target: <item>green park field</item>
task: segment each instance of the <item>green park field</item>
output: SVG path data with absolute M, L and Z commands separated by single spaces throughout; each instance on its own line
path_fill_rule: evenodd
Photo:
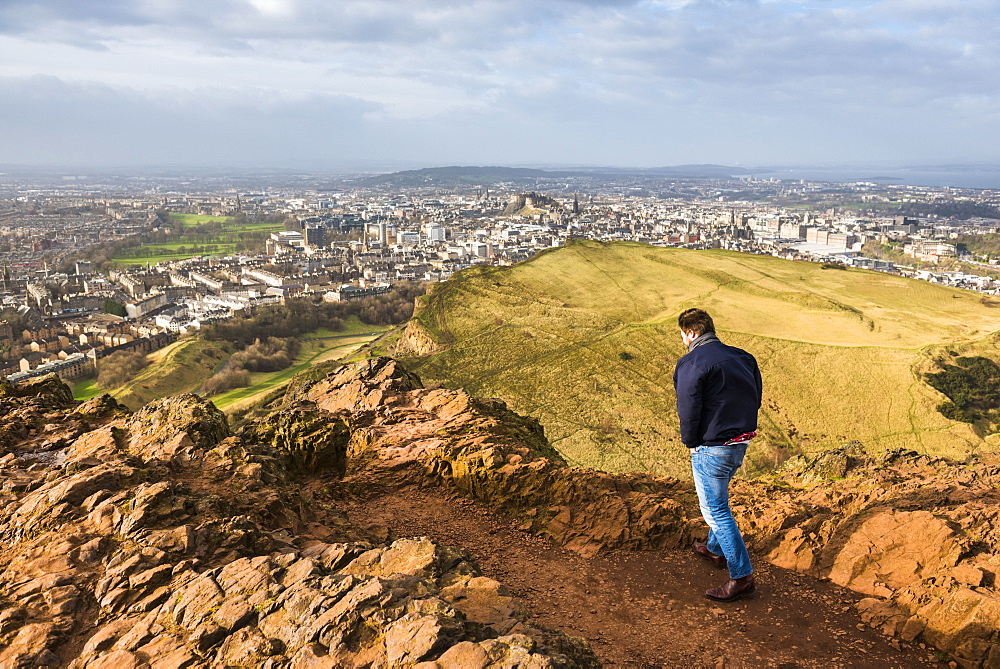
M 184 228 L 194 228 L 209 223 L 222 223 L 222 232 L 246 231 L 273 231 L 283 229 L 280 224 L 264 222 L 250 223 L 236 223 L 234 216 L 217 216 L 194 214 L 170 213 L 170 218 L 181 223 Z
M 172 241 L 164 243 L 152 243 L 136 248 L 127 249 L 113 259 L 114 263 L 119 266 L 152 264 L 180 260 L 202 255 L 229 255 L 238 251 L 241 243 L 253 238 L 265 236 L 269 233 L 283 229 L 280 223 L 267 222 L 247 223 L 237 223 L 235 218 L 230 216 L 213 216 L 171 213 L 170 218 L 181 223 L 184 231 Z M 207 232 L 199 227 L 209 223 L 220 223 L 221 227 L 216 227 Z
M 81 400 L 87 400 L 100 395 L 104 392 L 100 387 L 96 385 L 96 379 L 92 376 L 75 381 L 71 386 L 74 399 Z
M 682 309 L 699 305 L 714 315 L 721 338 L 756 355 L 766 383 L 760 433 L 747 457 L 750 471 L 768 470 L 793 455 L 818 451 L 856 440 L 873 452 L 903 447 L 935 455 L 959 456 L 998 445 L 988 426 L 948 420 L 935 408 L 946 399 L 923 380 L 943 356 L 980 355 L 1000 361 L 1000 302 L 980 294 L 880 273 L 729 252 L 658 248 L 634 243 L 606 244 L 580 241 L 509 268 L 476 268 L 460 273 L 423 298 L 410 329 L 435 339 L 442 352 L 407 359 L 424 381 L 465 388 L 477 396 L 501 397 L 515 410 L 539 418 L 552 442 L 571 463 L 614 471 L 640 471 L 683 476 L 688 472 L 687 452 L 678 438 L 671 373 L 683 350 L 675 320 Z
M 181 223 L 185 227 L 195 227 L 207 223 L 214 222 L 229 223 L 233 220 L 233 216 L 216 216 L 195 214 L 175 213 L 171 213 L 170 218 Z
M 236 243 L 222 243 L 206 245 L 209 250 L 195 252 L 190 249 L 194 244 L 179 242 L 168 244 L 152 244 L 139 248 L 139 255 L 133 257 L 115 258 L 114 263 L 122 265 L 140 265 L 186 259 L 198 255 L 223 255 L 235 253 Z

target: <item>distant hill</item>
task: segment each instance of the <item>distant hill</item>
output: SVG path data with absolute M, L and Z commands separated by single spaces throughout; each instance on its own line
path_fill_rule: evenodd
M 579 177 L 610 178 L 627 176 L 649 178 L 710 178 L 729 179 L 736 175 L 749 174 L 746 169 L 710 164 L 698 164 L 651 168 L 618 168 L 606 167 L 576 168 L 569 170 L 549 170 L 492 166 L 483 167 L 471 166 L 453 166 L 410 170 L 362 178 L 357 181 L 358 185 L 372 186 L 418 187 L 423 186 L 451 187 L 456 186 L 487 186 L 504 182 L 510 182 L 526 185 L 534 184 L 538 179 L 557 179 L 569 177 Z
M 427 168 L 397 172 L 369 177 L 359 180 L 359 184 L 368 186 L 389 185 L 404 187 L 472 185 L 490 185 L 502 182 L 520 182 L 531 181 L 537 178 L 552 178 L 559 174 L 537 169 L 500 167 L 450 166 L 449 167 Z
M 941 361 L 977 354 L 1000 360 L 1000 303 L 975 293 L 870 271 L 824 269 L 822 265 L 732 252 L 657 248 L 633 243 L 608 245 L 582 240 L 509 268 L 472 268 L 437 286 L 424 300 L 400 345 L 409 351 L 408 364 L 426 381 L 464 388 L 479 396 L 504 398 L 516 411 L 540 418 L 553 445 L 572 463 L 615 471 L 630 470 L 685 475 L 689 465 L 677 432 L 671 372 L 682 350 L 675 317 L 684 307 L 703 306 L 715 315 L 722 339 L 757 355 L 765 380 L 765 404 L 761 416 L 761 434 L 749 454 L 751 469 L 764 470 L 795 454 L 816 452 L 857 439 L 870 451 L 901 448 L 954 457 L 998 443 L 992 424 L 967 424 L 945 418 L 936 408 L 948 399 L 925 383 L 924 373 L 939 371 Z

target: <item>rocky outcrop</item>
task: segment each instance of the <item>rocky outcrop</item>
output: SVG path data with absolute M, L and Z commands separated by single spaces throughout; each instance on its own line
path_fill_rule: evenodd
M 754 550 L 776 564 L 836 582 L 870 596 L 861 605 L 862 619 L 884 631 L 941 648 L 964 667 L 1000 666 L 1000 621 L 995 576 L 1000 564 L 1000 494 L 1000 458 L 951 463 L 906 452 L 893 452 L 874 459 L 857 444 L 791 463 L 774 482 L 739 481 L 732 495 Z M 535 421 L 511 413 L 502 402 L 472 398 L 464 392 L 437 388 L 427 389 L 393 360 L 381 358 L 340 369 L 295 388 L 286 401 L 306 401 L 345 420 L 350 427 L 345 474 L 364 478 L 385 470 L 420 481 L 432 480 L 519 519 L 522 527 L 586 554 L 610 547 L 649 548 L 687 545 L 691 527 L 702 527 L 690 484 L 640 475 L 615 475 L 564 466 Z
M 267 420 L 255 422 L 243 430 L 243 436 L 247 441 L 270 445 L 283 457 L 286 468 L 291 472 L 303 474 L 323 469 L 344 475 L 347 464 L 347 447 L 350 437 L 350 429 L 343 419 L 330 417 L 329 413 L 319 409 L 311 402 L 302 402 L 271 415 Z
M 212 404 L 192 395 L 164 399 L 130 415 L 107 396 L 81 404 L 71 401 L 63 386 L 50 382 L 3 389 L 0 399 L 23 428 L 13 432 L 0 463 L 0 667 L 40 666 L 86 668 L 250 666 L 269 667 L 421 667 L 596 666 L 594 655 L 583 642 L 532 624 L 525 608 L 498 583 L 482 576 L 469 556 L 421 537 L 384 542 L 322 540 L 308 530 L 321 511 L 309 508 L 308 476 L 342 474 L 346 422 L 324 431 L 313 406 L 290 406 L 270 430 L 247 430 L 242 437 L 232 435 L 225 418 Z
M 606 548 L 655 548 L 683 546 L 690 540 L 690 520 L 681 500 L 692 493 L 676 480 L 640 475 L 612 475 L 598 471 L 568 467 L 548 443 L 537 421 L 514 414 L 502 401 L 475 399 L 463 391 L 422 388 L 419 379 L 390 358 L 375 358 L 330 371 L 326 376 L 292 388 L 285 400 L 287 407 L 245 428 L 245 434 L 261 434 L 306 404 L 328 414 L 328 422 L 345 421 L 351 433 L 346 445 L 346 472 L 390 471 L 419 480 L 433 480 L 483 504 L 519 518 L 522 526 L 587 555 Z
M 0 455 L 6 453 L 15 445 L 28 440 L 36 442 L 36 450 L 46 450 L 46 445 L 55 448 L 59 440 L 65 437 L 67 433 L 60 429 L 59 425 L 49 420 L 48 416 L 51 412 L 69 408 L 74 404 L 70 389 L 54 375 L 48 375 L 31 379 L 16 386 L 11 384 L 5 379 L 0 379 L 0 415 L 3 419 L 0 423 Z M 82 431 L 86 431 L 86 423 L 78 427 Z
M 422 537 L 393 537 L 351 524 L 336 500 L 380 486 L 437 486 L 503 513 L 520 526 L 587 555 L 608 548 L 642 549 L 688 545 L 692 527 L 702 527 L 690 483 L 641 475 L 616 475 L 565 466 L 536 421 L 516 414 L 499 401 L 474 398 L 461 391 L 423 387 L 418 378 L 387 357 L 340 367 L 317 368 L 293 381 L 285 396 L 236 429 L 212 404 L 192 394 L 160 400 L 133 414 L 106 395 L 78 404 L 54 376 L 22 385 L 0 384 L 0 666 L 145 667 L 249 666 L 276 667 L 420 667 L 593 666 L 596 658 L 584 643 L 533 623 L 524 606 L 498 582 L 483 576 L 470 556 Z M 1000 552 L 1000 457 L 982 455 L 960 464 L 897 451 L 874 458 L 855 445 L 791 463 L 770 481 L 738 480 L 732 497 L 753 550 L 776 564 L 843 584 L 868 596 L 859 604 L 862 619 L 884 632 L 939 647 L 965 667 L 1000 667 L 1000 597 L 995 586 Z
M 996 574 L 1000 568 L 1000 457 L 975 457 L 964 463 L 955 463 L 898 450 L 873 459 L 855 445 L 791 463 L 777 480 L 780 486 L 744 481 L 734 494 L 742 513 L 749 518 L 748 532 L 754 545 L 775 564 L 831 580 L 871 596 L 861 602 L 862 619 L 886 633 L 927 643 L 951 654 L 964 667 L 1000 667 L 1000 595 L 996 588 Z
M 393 355 L 401 354 L 407 356 L 424 357 L 447 350 L 447 345 L 440 343 L 424 325 L 417 319 L 411 319 L 407 324 L 395 347 L 396 351 Z

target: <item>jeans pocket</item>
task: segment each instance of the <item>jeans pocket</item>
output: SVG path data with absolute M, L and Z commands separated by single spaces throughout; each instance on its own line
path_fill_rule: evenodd
M 704 462 L 713 470 L 714 475 L 728 474 L 731 476 L 735 471 L 741 467 L 745 453 L 745 446 L 738 447 L 726 446 L 713 446 L 703 445 L 696 448 L 695 452 L 699 455 L 711 457 Z

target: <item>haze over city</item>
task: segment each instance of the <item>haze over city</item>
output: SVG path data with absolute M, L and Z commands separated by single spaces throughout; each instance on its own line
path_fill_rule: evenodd
M 942 163 L 995 161 L 1000 138 L 998 6 L 985 0 L 794 1 L 600 0 L 376 1 L 233 0 L 203 4 L 123 1 L 99 3 L 9 0 L 0 8 L 0 165 L 282 167 L 300 169 L 393 169 L 440 164 L 597 165 L 650 166 L 686 163 L 759 164 Z

